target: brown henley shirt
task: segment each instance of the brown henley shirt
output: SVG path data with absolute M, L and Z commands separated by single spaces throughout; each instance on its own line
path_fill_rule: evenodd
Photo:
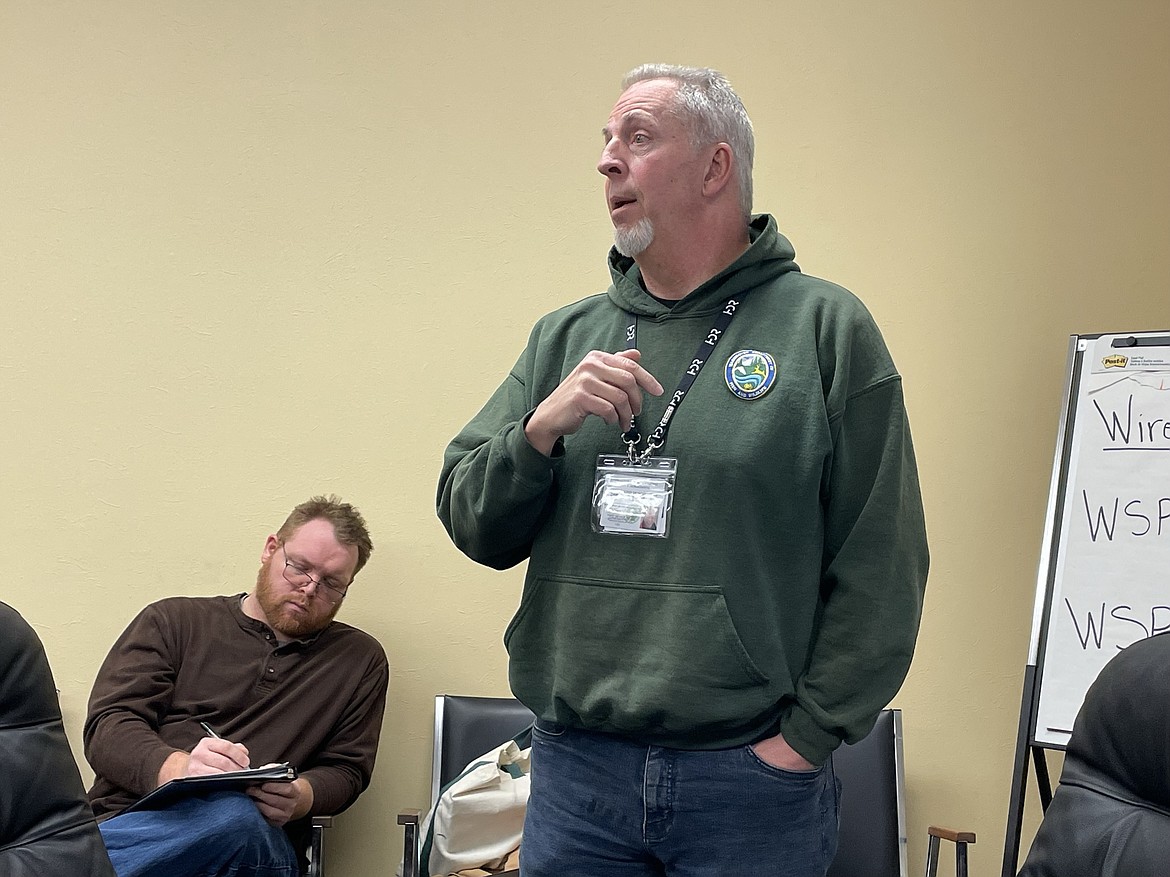
M 158 773 L 165 759 L 176 750 L 190 751 L 204 734 L 199 723 L 206 722 L 223 737 L 247 745 L 252 766 L 289 760 L 312 786 L 315 798 L 309 815 L 336 814 L 349 806 L 370 783 L 385 705 L 389 669 L 384 650 L 372 636 L 336 620 L 310 640 L 279 644 L 272 630 L 243 613 L 238 596 L 173 597 L 148 605 L 131 623 L 110 650 L 95 680 L 84 728 L 85 755 L 97 775 L 88 797 L 98 818 L 112 816 L 156 787 Z

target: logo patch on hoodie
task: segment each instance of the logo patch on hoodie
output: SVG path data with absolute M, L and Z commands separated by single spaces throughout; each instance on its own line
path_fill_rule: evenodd
M 727 361 L 725 368 L 725 380 L 730 391 L 738 397 L 747 400 L 754 400 L 765 394 L 774 385 L 777 372 L 775 362 L 772 356 L 765 352 L 747 349 L 734 352 Z

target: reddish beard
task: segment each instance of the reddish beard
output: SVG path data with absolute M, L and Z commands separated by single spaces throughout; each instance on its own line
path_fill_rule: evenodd
M 272 568 L 274 559 L 270 558 L 263 561 L 257 577 L 256 596 L 270 627 L 279 633 L 293 639 L 309 636 L 325 628 L 332 620 L 340 605 L 331 605 L 316 594 L 309 596 L 302 590 L 296 590 L 281 577 L 278 584 L 273 584 Z M 291 603 L 304 608 L 303 613 L 289 607 Z

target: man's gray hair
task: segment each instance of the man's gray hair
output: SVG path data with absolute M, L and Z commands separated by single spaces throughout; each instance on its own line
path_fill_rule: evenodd
M 752 123 L 741 100 L 725 76 L 714 69 L 660 64 L 644 64 L 629 72 L 622 80 L 623 91 L 638 82 L 655 79 L 667 79 L 677 83 L 677 106 L 680 116 L 691 132 L 692 143 L 697 148 L 720 142 L 728 143 L 734 156 L 738 180 L 741 209 L 746 219 L 750 219 L 753 196 L 752 170 L 754 157 L 754 137 Z

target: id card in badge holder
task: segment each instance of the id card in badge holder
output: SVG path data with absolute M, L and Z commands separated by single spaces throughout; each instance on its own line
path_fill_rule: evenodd
M 644 461 L 632 461 L 625 455 L 600 455 L 597 459 L 596 474 L 592 506 L 592 527 L 595 532 L 616 535 L 667 538 L 677 469 L 677 458 L 650 458 Z

